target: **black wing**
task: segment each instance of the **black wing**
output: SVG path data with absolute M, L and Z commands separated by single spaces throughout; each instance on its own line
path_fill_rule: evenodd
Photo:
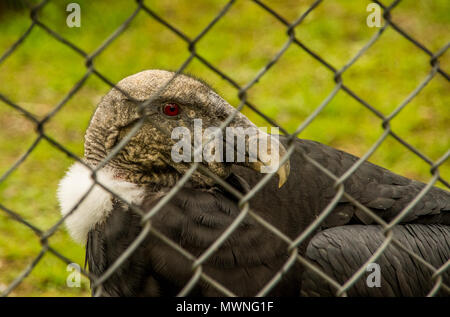
M 343 175 L 359 159 L 352 155 L 313 141 L 295 139 L 295 150 L 290 160 L 291 172 L 288 180 L 282 188 L 278 190 L 276 176 L 250 201 L 256 210 L 264 210 L 267 205 L 273 207 L 274 213 L 285 219 L 289 217 L 299 220 L 295 223 L 303 230 L 306 219 L 299 219 L 294 213 L 306 214 L 308 219 L 312 219 L 322 211 L 335 195 L 336 191 L 333 187 L 334 181 L 304 158 L 302 153 L 306 153 L 337 176 Z M 391 220 L 418 195 L 425 184 L 401 176 L 369 162 L 364 162 L 344 183 L 346 192 L 387 221 Z M 410 211 L 402 220 L 402 223 L 421 223 L 450 224 L 450 192 L 433 187 L 428 192 Z M 350 203 L 343 197 L 334 210 L 322 226 L 326 228 L 351 223 L 373 224 L 373 220 Z M 234 166 L 234 172 L 248 181 L 251 188 L 263 177 L 250 170 L 239 166 Z M 295 234 L 295 230 L 290 229 L 283 223 L 280 229 L 288 228 L 288 234 Z M 282 143 L 287 144 L 285 137 L 279 136 Z
M 349 225 L 327 229 L 318 233 L 311 241 L 307 249 L 307 258 L 323 271 L 342 285 L 361 267 L 385 240 L 381 226 Z M 425 296 L 433 287 L 435 282 L 432 278 L 432 272 L 421 263 L 403 251 L 390 244 L 383 253 L 375 262 L 379 267 L 380 276 L 379 285 L 374 284 L 374 276 L 369 275 L 375 272 L 374 268 L 369 269 L 362 276 L 348 291 L 348 296 Z M 450 259 L 450 227 L 443 225 L 408 224 L 403 226 L 397 226 L 393 229 L 394 235 L 403 245 L 423 258 L 437 269 Z M 306 270 L 303 274 L 302 292 L 303 296 L 335 296 L 336 290 L 323 279 L 310 270 Z M 443 272 L 443 280 L 448 286 L 450 281 L 450 272 Z M 441 291 L 441 295 L 450 295 Z M 367 284 L 367 278 L 372 283 Z

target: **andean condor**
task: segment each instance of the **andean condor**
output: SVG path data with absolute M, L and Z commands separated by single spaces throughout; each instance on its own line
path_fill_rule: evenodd
M 122 150 L 97 173 L 97 180 L 127 201 L 147 211 L 158 203 L 190 167 L 190 163 L 174 162 L 171 158 L 172 141 L 171 132 L 175 127 L 185 126 L 192 131 L 194 119 L 202 119 L 203 127 L 218 127 L 235 109 L 203 82 L 186 75 L 179 75 L 147 106 L 145 123 Z M 336 194 L 332 180 L 303 157 L 304 152 L 339 177 L 358 160 L 355 156 L 313 141 L 296 139 L 294 152 L 289 161 L 278 170 L 279 178 L 273 177 L 250 201 L 250 209 L 294 240 L 319 214 Z M 152 219 L 152 226 L 196 257 L 201 255 L 231 223 L 240 212 L 235 197 L 209 177 L 197 171 L 183 187 Z M 287 244 L 248 215 L 220 248 L 203 265 L 203 271 L 238 296 L 253 296 L 267 284 L 288 259 Z M 384 240 L 383 229 L 343 197 L 315 235 L 300 245 L 299 252 L 342 284 L 362 265 Z M 142 230 L 141 216 L 97 184 L 87 197 L 66 220 L 68 230 L 75 240 L 86 244 L 86 258 L 91 273 L 99 277 L 124 251 Z M 178 294 L 192 276 L 191 262 L 154 235 L 149 234 L 136 250 L 101 287 L 101 296 L 172 296 Z M 450 193 L 433 187 L 414 207 L 393 231 L 396 238 L 437 268 L 450 259 Z M 344 183 L 347 192 L 386 221 L 392 220 L 426 185 L 395 174 L 381 167 L 365 161 Z M 114 146 L 124 138 L 140 117 L 136 104 L 114 87 L 100 102 L 86 131 L 84 162 L 93 168 L 106 157 Z M 423 296 L 434 286 L 430 271 L 408 255 L 392 246 L 377 260 L 381 270 L 381 287 L 368 287 L 363 276 L 347 293 L 352 296 Z M 268 294 L 274 296 L 333 296 L 335 290 L 318 276 L 296 262 Z M 258 172 L 264 164 L 260 161 L 251 164 L 248 159 L 241 163 L 200 162 L 204 166 L 243 193 L 252 188 L 264 175 Z M 79 163 L 75 163 L 61 181 L 58 192 L 62 214 L 66 215 L 92 185 L 91 172 Z M 149 69 L 119 81 L 118 87 L 131 97 L 141 101 L 149 100 L 175 73 Z M 188 295 L 197 296 L 219 296 L 224 295 L 204 280 L 200 280 Z M 230 123 L 231 127 L 256 127 L 240 112 Z M 285 151 L 287 139 L 280 135 L 281 152 Z M 444 273 L 444 281 L 450 282 L 449 273 Z

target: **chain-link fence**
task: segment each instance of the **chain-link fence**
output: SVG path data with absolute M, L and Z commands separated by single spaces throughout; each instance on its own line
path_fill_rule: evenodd
M 388 5 L 375 1 L 383 10 L 384 24 L 372 38 L 342 68 L 337 69 L 297 37 L 296 30 L 306 17 L 320 5 L 322 1 L 317 0 L 295 21 L 288 21 L 268 5 L 258 0 L 253 0 L 254 5 L 259 7 L 285 25 L 286 41 L 275 56 L 245 86 L 241 86 L 235 81 L 206 59 L 197 50 L 197 44 L 227 13 L 236 1 L 230 0 L 195 38 L 190 38 L 172 24 L 154 12 L 150 6 L 142 1 L 130 2 L 130 6 L 135 4 L 136 10 L 94 52 L 88 53 L 50 28 L 39 19 L 39 13 L 50 1 L 46 0 L 32 8 L 30 13 L 31 23 L 28 29 L 0 58 L 1 65 L 27 38 L 33 29 L 40 28 L 51 36 L 83 57 L 85 61 L 86 71 L 84 75 L 56 106 L 43 119 L 39 119 L 27 110 L 11 100 L 6 95 L 0 94 L 0 101 L 19 112 L 35 125 L 37 137 L 28 149 L 0 178 L 0 184 L 6 180 L 27 158 L 34 150 L 41 140 L 46 140 L 57 149 L 85 166 L 84 162 L 60 143 L 46 133 L 46 125 L 82 87 L 90 76 L 96 76 L 107 84 L 119 90 L 138 105 L 140 112 L 164 90 L 177 75 L 181 73 L 193 60 L 197 60 L 235 87 L 240 101 L 237 110 L 247 106 L 272 125 L 279 127 L 281 132 L 289 137 L 287 152 L 281 161 L 280 165 L 287 161 L 293 152 L 294 146 L 291 141 L 307 128 L 339 91 L 342 91 L 378 117 L 384 132 L 368 151 L 348 170 L 340 177 L 336 176 L 315 160 L 303 153 L 305 159 L 333 180 L 336 194 L 319 216 L 294 239 L 290 238 L 252 210 L 249 201 L 274 175 L 268 173 L 257 185 L 244 195 L 198 163 L 192 163 L 190 168 L 173 188 L 150 210 L 143 210 L 137 206 L 132 205 L 128 206 L 142 217 L 143 229 L 136 239 L 127 249 L 105 272 L 102 276 L 94 276 L 85 270 L 81 272 L 92 280 L 92 287 L 97 287 L 109 278 L 139 246 L 149 234 L 157 237 L 192 263 L 192 277 L 178 295 L 187 295 L 201 279 L 223 295 L 234 296 L 235 294 L 204 271 L 201 267 L 227 239 L 246 217 L 250 217 L 287 243 L 290 256 L 279 272 L 255 295 L 263 296 L 269 293 L 291 267 L 298 262 L 309 270 L 313 271 L 333 287 L 337 296 L 346 296 L 347 292 L 363 275 L 368 264 L 376 261 L 390 244 L 412 257 L 426 269 L 431 271 L 434 286 L 429 292 L 430 297 L 442 291 L 450 293 L 450 287 L 443 282 L 442 274 L 450 267 L 450 260 L 440 267 L 435 267 L 395 239 L 392 231 L 432 187 L 438 181 L 450 189 L 449 183 L 439 175 L 439 167 L 450 157 L 450 149 L 438 161 L 433 161 L 391 129 L 391 122 L 435 76 L 441 76 L 448 81 L 450 77 L 440 66 L 439 59 L 449 47 L 450 42 L 436 52 L 431 51 L 390 19 L 400 0 L 394 1 Z M 150 20 L 152 18 L 186 42 L 190 55 L 178 69 L 170 81 L 148 100 L 142 103 L 128 95 L 96 69 L 94 62 L 97 56 L 127 29 L 138 13 L 144 11 Z M 189 179 L 193 173 L 197 170 L 214 179 L 227 190 L 238 198 L 241 212 L 232 223 L 206 251 L 199 257 L 194 256 L 152 226 L 152 219 Z M 342 81 L 342 75 L 376 42 L 380 40 L 384 31 L 389 28 L 394 30 L 404 38 L 429 56 L 430 72 L 421 82 L 396 108 L 390 115 L 385 116 L 375 107 L 358 95 Z M 260 111 L 258 107 L 247 100 L 247 91 L 258 82 L 273 65 L 279 61 L 290 46 L 298 46 L 330 72 L 330 81 L 334 81 L 335 87 L 310 116 L 300 124 L 294 133 L 290 134 L 274 120 Z M 392 136 L 398 142 L 429 165 L 432 178 L 414 199 L 391 221 L 387 222 L 356 200 L 345 191 L 344 183 L 380 146 L 388 136 Z M 314 233 L 343 197 L 372 219 L 384 229 L 385 240 L 366 262 L 343 284 L 339 283 L 298 252 L 299 245 Z M 12 218 L 30 229 L 39 237 L 42 247 L 40 252 L 22 273 L 1 294 L 7 296 L 30 274 L 46 253 L 51 253 L 68 264 L 73 263 L 47 242 L 61 227 L 65 219 L 77 208 L 79 203 L 66 215 L 45 232 L 23 218 L 18 211 L 12 210 L 0 203 L 0 209 Z M 144 121 L 143 115 L 127 135 L 91 173 L 95 182 L 81 200 L 80 203 L 97 184 L 126 204 L 126 201 L 104 185 L 96 181 L 96 173 L 114 157 L 140 129 Z M 224 129 L 239 111 L 237 111 L 224 122 L 220 128 Z M 102 295 L 99 287 L 96 295 Z

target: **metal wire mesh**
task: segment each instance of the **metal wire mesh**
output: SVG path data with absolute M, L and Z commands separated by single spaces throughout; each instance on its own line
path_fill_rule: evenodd
M 41 28 L 51 36 L 83 57 L 85 61 L 86 71 L 82 77 L 56 106 L 41 120 L 0 93 L 0 100 L 22 114 L 35 125 L 37 137 L 25 153 L 0 177 L 0 184 L 6 180 L 12 172 L 18 169 L 40 142 L 44 139 L 58 150 L 91 169 L 94 183 L 73 209 L 46 231 L 41 230 L 23 218 L 19 213 L 0 204 L 0 209 L 12 218 L 32 230 L 40 240 L 42 247 L 41 251 L 21 274 L 1 294 L 6 297 L 29 275 L 47 252 L 51 253 L 69 265 L 72 261 L 50 246 L 48 240 L 60 228 L 64 221 L 79 205 L 97 184 L 126 204 L 125 199 L 96 180 L 96 173 L 110 161 L 127 143 L 142 126 L 144 117 L 137 121 L 129 133 L 94 170 L 89 167 L 76 155 L 46 133 L 45 126 L 81 88 L 90 76 L 96 76 L 107 84 L 126 94 L 95 68 L 94 63 L 97 56 L 119 37 L 135 18 L 138 13 L 142 11 L 186 42 L 190 55 L 178 69 L 171 81 L 179 74 L 195 59 L 230 83 L 236 89 L 240 102 L 235 111 L 219 128 L 224 129 L 227 125 L 243 107 L 247 106 L 272 125 L 280 127 L 280 131 L 289 137 L 289 145 L 286 154 L 279 164 L 282 165 L 293 152 L 294 146 L 291 141 L 307 128 L 339 91 L 343 91 L 378 117 L 384 131 L 370 149 L 349 169 L 340 177 L 336 176 L 315 160 L 303 153 L 304 158 L 333 180 L 336 193 L 334 197 L 315 220 L 295 239 L 290 238 L 256 213 L 250 208 L 249 201 L 269 180 L 274 174 L 267 174 L 257 185 L 244 195 L 198 163 L 192 163 L 191 167 L 179 181 L 157 205 L 150 210 L 145 210 L 133 205 L 128 206 L 142 216 L 143 229 L 139 235 L 123 254 L 110 266 L 102 276 L 95 276 L 82 269 L 82 273 L 94 281 L 92 287 L 97 287 L 109 278 L 139 246 L 148 234 L 152 234 L 178 252 L 192 263 L 192 277 L 178 295 L 186 296 L 201 279 L 225 296 L 236 296 L 231 291 L 203 271 L 202 265 L 227 239 L 246 217 L 251 217 L 289 245 L 287 249 L 290 256 L 279 272 L 255 295 L 264 296 L 279 282 L 284 274 L 297 262 L 316 273 L 334 288 L 336 296 L 346 296 L 348 291 L 364 273 L 366 265 L 377 260 L 390 244 L 415 259 L 431 272 L 434 285 L 427 295 L 432 296 L 441 291 L 450 292 L 450 287 L 444 284 L 442 275 L 450 267 L 450 260 L 440 267 L 434 267 L 419 255 L 411 251 L 394 238 L 392 230 L 420 200 L 438 180 L 450 189 L 450 184 L 439 175 L 439 167 L 450 157 L 450 149 L 438 161 L 433 161 L 403 139 L 392 130 L 390 123 L 435 76 L 441 76 L 448 81 L 450 76 L 439 66 L 439 59 L 450 46 L 450 42 L 436 52 L 432 52 L 391 20 L 391 13 L 401 0 L 394 1 L 388 6 L 378 1 L 374 1 L 383 9 L 385 23 L 379 30 L 356 55 L 341 68 L 337 69 L 310 48 L 296 36 L 296 29 L 302 22 L 322 1 L 316 0 L 296 21 L 290 22 L 269 6 L 258 0 L 253 0 L 254 5 L 259 7 L 282 23 L 286 28 L 287 40 L 271 60 L 245 86 L 241 86 L 202 56 L 196 49 L 198 43 L 228 11 L 237 1 L 230 0 L 195 38 L 190 38 L 172 24 L 157 14 L 141 0 L 136 1 L 134 12 L 93 52 L 89 54 L 73 43 L 66 39 L 39 20 L 39 13 L 50 0 L 44 0 L 32 9 L 30 13 L 31 24 L 23 34 L 0 58 L 0 65 L 24 42 L 34 28 Z M 240 213 L 230 225 L 210 247 L 199 257 L 194 256 L 152 226 L 152 219 L 188 180 L 197 169 L 213 178 L 239 199 Z M 374 107 L 355 93 L 342 81 L 342 74 L 350 68 L 382 35 L 387 28 L 394 30 L 403 37 L 429 56 L 431 68 L 428 75 L 422 81 L 389 116 L 385 116 Z M 274 120 L 263 113 L 247 99 L 247 91 L 258 82 L 271 67 L 280 60 L 288 48 L 295 44 L 330 71 L 330 79 L 336 83 L 334 89 L 306 120 L 300 124 L 294 133 L 290 134 Z M 432 178 L 414 199 L 391 222 L 386 222 L 352 197 L 345 190 L 344 183 L 380 146 L 389 135 L 429 165 Z M 385 240 L 367 261 L 342 285 L 298 252 L 299 245 L 312 235 L 330 213 L 343 196 L 360 210 L 384 228 Z M 169 85 L 170 80 L 159 92 L 143 103 L 128 97 L 136 103 L 141 111 Z M 100 287 L 95 295 L 101 295 Z

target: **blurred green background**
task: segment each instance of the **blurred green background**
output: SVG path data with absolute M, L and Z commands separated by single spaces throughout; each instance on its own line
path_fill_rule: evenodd
M 86 72 L 82 57 L 50 36 L 40 28 L 34 28 L 23 44 L 0 66 L 0 93 L 42 119 L 54 107 Z M 248 83 L 276 54 L 287 39 L 286 27 L 251 1 L 239 0 L 198 44 L 197 52 L 241 85 Z M 430 71 L 429 57 L 390 27 L 366 54 L 344 73 L 343 80 L 354 92 L 386 115 L 392 112 L 418 85 Z M 249 92 L 249 100 L 291 133 L 324 100 L 334 87 L 333 74 L 296 45 L 292 45 L 275 65 Z M 177 69 L 189 55 L 186 43 L 141 10 L 126 31 L 95 59 L 95 67 L 113 82 L 145 69 Z M 60 217 L 55 195 L 57 184 L 72 160 L 43 140 L 23 164 L 0 185 L 0 202 L 43 230 L 49 229 Z M 337 68 L 346 64 L 379 29 L 366 26 L 368 1 L 323 1 L 296 29 L 297 38 Z M 440 158 L 450 147 L 450 84 L 438 74 L 425 88 L 391 123 L 394 131 L 433 160 Z M 341 90 L 320 115 L 300 136 L 327 144 L 360 156 L 364 154 L 382 133 L 381 120 Z M 92 53 L 136 8 L 135 1 L 78 1 L 81 6 L 81 28 L 66 27 L 66 5 L 73 1 L 51 1 L 38 15 L 43 23 L 87 52 Z M 83 87 L 45 126 L 45 132 L 78 156 L 83 155 L 83 136 L 91 115 L 100 98 L 111 88 L 92 75 Z M 450 5 L 449 0 L 417 1 L 401 1 L 392 13 L 393 20 L 434 53 L 449 41 Z M 13 220 L 0 209 L 0 292 L 33 260 L 40 250 L 39 240 L 29 229 Z M 81 289 L 66 287 L 67 265 L 51 254 L 46 254 L 40 263 L 11 295 L 16 296 L 89 296 L 88 281 L 83 277 Z M 227 1 L 216 0 L 146 1 L 155 12 L 193 38 L 210 22 Z M 27 150 L 36 137 L 33 125 L 23 115 L 0 101 L 0 176 Z M 429 166 L 390 136 L 369 160 L 403 175 L 423 181 L 430 180 Z M 0 54 L 6 51 L 30 25 L 29 12 L 19 10 L 7 10 L 0 5 Z M 238 105 L 237 91 L 228 83 L 195 59 L 186 70 L 204 79 L 234 106 Z M 50 240 L 50 245 L 83 267 L 84 247 L 73 243 L 62 227 Z M 314 1 L 269 1 L 264 1 L 288 20 L 294 22 Z M 248 108 L 243 112 L 260 127 L 269 125 Z M 440 58 L 441 67 L 450 74 L 450 51 Z M 450 161 L 440 168 L 442 177 L 450 182 Z

